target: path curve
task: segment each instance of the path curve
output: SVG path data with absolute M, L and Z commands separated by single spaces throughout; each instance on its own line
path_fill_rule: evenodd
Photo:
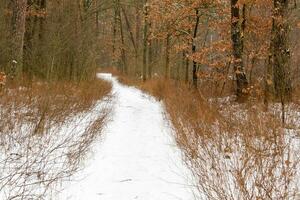
M 94 153 L 92 159 L 88 161 L 86 168 L 78 176 L 85 177 L 79 181 L 70 183 L 60 195 L 59 199 L 66 200 L 94 200 L 98 199 L 109 200 L 132 200 L 136 199 L 145 200 L 193 200 L 194 196 L 189 178 L 191 175 L 189 171 L 182 162 L 180 150 L 176 146 L 171 134 L 171 130 L 167 122 L 164 118 L 162 105 L 151 97 L 134 88 L 125 86 L 121 84 L 110 74 L 102 74 L 97 75 L 98 77 L 112 82 L 113 87 L 112 92 L 114 95 L 114 109 L 111 120 L 107 125 L 104 131 L 104 138 L 102 142 L 95 145 Z

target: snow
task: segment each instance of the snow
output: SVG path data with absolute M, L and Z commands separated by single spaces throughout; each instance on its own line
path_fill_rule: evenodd
M 195 199 L 195 193 L 191 173 L 183 162 L 182 154 L 176 145 L 172 135 L 172 129 L 169 121 L 165 118 L 163 105 L 151 97 L 132 87 L 128 87 L 121 84 L 110 74 L 102 74 L 97 75 L 98 77 L 112 82 L 113 86 L 112 93 L 114 97 L 112 102 L 114 106 L 111 118 L 104 130 L 104 136 L 103 141 L 96 142 L 93 147 L 93 153 L 90 159 L 86 161 L 84 170 L 75 175 L 75 181 L 62 185 L 65 189 L 58 195 L 57 199 L 62 200 L 92 200 L 96 199 L 113 200 L 131 200 L 135 199 L 148 200 L 190 200 Z
M 53 192 L 62 179 L 72 176 L 76 171 L 81 169 L 82 165 L 77 164 L 84 160 L 89 149 L 90 145 L 101 138 L 100 135 L 102 127 L 97 127 L 98 124 L 102 125 L 107 120 L 107 114 L 110 110 L 110 105 L 109 96 L 98 101 L 88 109 L 82 112 L 70 113 L 63 121 L 52 118 L 47 119 L 44 124 L 44 128 L 37 132 L 36 131 L 38 117 L 35 116 L 39 110 L 34 110 L 32 105 L 4 106 L 0 106 L 0 114 L 4 120 L 1 124 L 0 136 L 0 199 L 52 199 Z M 10 116 L 4 114 L 10 112 Z M 13 125 L 6 125 L 13 123 Z

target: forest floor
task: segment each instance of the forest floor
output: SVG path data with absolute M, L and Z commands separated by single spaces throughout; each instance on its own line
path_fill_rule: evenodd
M 135 88 L 124 86 L 109 74 L 102 73 L 97 76 L 111 82 L 113 86 L 112 90 L 113 98 L 112 102 L 113 106 L 113 111 L 111 118 L 103 132 L 103 140 L 99 143 L 94 143 L 92 157 L 85 163 L 85 169 L 77 174 L 74 181 L 63 186 L 65 189 L 59 194 L 58 199 L 63 200 L 103 199 L 108 200 L 130 200 L 134 199 L 151 200 L 173 200 L 177 199 L 188 200 L 195 199 L 196 192 L 193 188 L 193 179 L 191 173 L 184 163 L 182 154 L 172 136 L 172 125 L 166 117 L 164 113 L 163 105 L 152 97 Z

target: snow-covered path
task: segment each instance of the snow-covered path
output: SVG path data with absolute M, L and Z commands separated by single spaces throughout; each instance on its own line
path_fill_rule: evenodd
M 192 189 L 191 184 L 188 180 L 191 176 L 189 171 L 182 162 L 180 150 L 176 146 L 172 138 L 170 129 L 167 122 L 164 118 L 163 109 L 161 104 L 137 89 L 124 86 L 109 74 L 98 74 L 98 77 L 106 79 L 113 82 L 114 108 L 112 118 L 104 132 L 104 138 L 102 142 L 95 144 L 93 157 L 87 163 L 86 168 L 76 176 L 81 180 L 70 183 L 63 192 L 59 195 L 59 199 L 82 200 L 94 200 L 99 199 L 108 200 L 132 200 L 136 199 L 145 200 L 191 200 L 195 198 Z

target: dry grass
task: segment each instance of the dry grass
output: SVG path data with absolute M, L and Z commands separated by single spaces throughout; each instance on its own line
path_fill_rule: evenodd
M 163 100 L 168 114 L 176 130 L 175 138 L 179 147 L 184 151 L 187 165 L 191 168 L 197 180 L 197 188 L 199 192 L 199 200 L 221 200 L 225 199 L 232 200 L 275 200 L 300 199 L 299 193 L 300 145 L 300 139 L 296 129 L 300 125 L 299 114 L 299 106 L 291 105 L 290 112 L 298 109 L 298 113 L 290 113 L 287 127 L 293 127 L 293 129 L 287 129 L 282 126 L 278 109 L 276 105 L 272 106 L 268 109 L 258 100 L 240 105 L 230 98 L 212 98 L 208 100 L 198 91 L 193 90 L 187 85 L 165 80 L 153 80 L 137 84 L 123 76 L 120 80 L 124 83 L 128 82 Z
M 109 97 L 101 103 L 96 103 L 109 93 L 111 86 L 107 83 L 96 79 L 95 81 L 78 83 L 62 82 L 57 83 L 36 82 L 29 87 L 15 83 L 11 83 L 5 87 L 0 96 L 0 193 L 0 199 L 46 199 L 53 194 L 55 187 L 64 179 L 68 179 L 73 174 L 80 169 L 82 161 L 86 155 L 92 143 L 100 134 L 109 113 Z
M 12 106 L 12 103 L 15 107 L 26 108 L 29 110 L 34 110 L 39 113 L 44 112 L 51 118 L 62 117 L 62 119 L 74 113 L 82 112 L 82 111 L 86 110 L 94 105 L 96 101 L 100 99 L 104 96 L 110 91 L 111 87 L 109 83 L 98 80 L 83 82 L 79 83 L 73 82 L 57 82 L 53 83 L 41 82 L 37 82 L 29 86 L 23 85 L 16 83 L 11 83 L 7 87 L 5 91 L 1 94 L 0 104 L 7 108 Z
M 118 71 L 116 68 L 112 67 L 110 67 L 103 69 L 99 69 L 98 72 L 103 73 L 110 73 L 114 76 L 117 77 L 120 82 L 126 85 L 131 86 L 140 86 L 142 84 L 142 80 L 140 79 L 135 78 L 128 76 L 125 75 Z

